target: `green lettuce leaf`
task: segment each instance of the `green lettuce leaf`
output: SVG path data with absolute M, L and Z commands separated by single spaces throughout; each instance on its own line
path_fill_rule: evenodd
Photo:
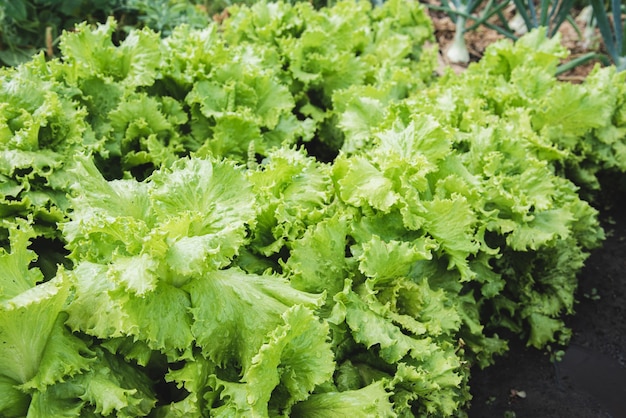
M 302 150 L 298 151 L 286 148 L 282 148 L 271 153 L 265 161 L 255 170 L 248 170 L 248 179 L 253 185 L 253 190 L 258 199 L 258 217 L 251 244 L 251 248 L 257 252 L 266 256 L 276 253 L 289 242 L 294 242 L 301 238 L 308 227 L 319 223 L 333 210 L 332 203 L 334 191 L 328 166 L 323 165 L 305 154 Z
M 234 413 L 238 415 L 247 414 L 258 416 L 275 416 L 279 414 L 288 415 L 293 404 L 307 398 L 316 386 L 330 380 L 335 368 L 331 346 L 327 341 L 328 331 L 328 324 L 319 322 L 310 310 L 300 305 L 296 305 L 281 314 L 284 323 L 272 331 L 267 342 L 263 344 L 242 377 L 243 383 L 236 384 L 223 382 L 223 389 L 220 396 L 223 400 L 227 400 L 226 404 L 216 409 L 215 413 L 219 416 Z
M 291 285 L 298 289 L 308 292 L 317 293 L 327 292 L 330 297 L 342 290 L 345 278 L 348 274 L 350 267 L 345 257 L 349 218 L 336 216 L 331 218 L 324 220 L 308 229 L 302 238 L 291 245 L 290 257 L 284 265 L 286 273 L 290 278 Z
M 185 276 L 204 273 L 208 268 L 224 268 L 236 254 L 239 248 L 245 241 L 246 225 L 252 223 L 256 214 L 254 206 L 255 199 L 250 186 L 237 166 L 231 163 L 196 159 L 184 159 L 176 163 L 171 169 L 157 172 L 150 178 L 151 190 L 150 195 L 154 209 L 154 222 L 160 222 L 158 231 L 167 234 L 166 242 L 168 247 L 165 257 L 167 263 L 174 273 Z
M 60 42 L 60 48 L 68 65 L 67 78 L 73 81 L 83 78 L 98 77 L 109 82 L 116 82 L 130 87 L 145 86 L 151 85 L 156 77 L 156 69 L 161 59 L 160 42 L 159 35 L 148 29 L 131 31 L 118 47 L 113 44 L 112 35 L 116 28 L 113 18 L 109 18 L 105 24 L 101 24 L 94 30 L 90 30 L 86 23 L 77 25 L 75 33 L 63 36 Z
M 315 394 L 311 395 L 308 399 L 295 405 L 293 409 L 293 413 L 298 416 L 316 418 L 320 418 L 330 416 L 343 416 L 348 415 L 356 417 L 368 417 L 372 416 L 383 417 L 396 417 L 389 398 L 390 393 L 385 390 L 385 383 L 382 381 L 377 381 L 361 389 L 338 392 L 331 392 Z
M 163 281 L 159 281 L 153 289 L 143 295 L 135 295 L 109 279 L 108 266 L 81 261 L 72 272 L 68 272 L 68 279 L 75 289 L 74 301 L 67 309 L 69 316 L 67 323 L 73 330 L 79 330 L 102 339 L 130 336 L 146 343 L 151 349 L 160 351 L 174 359 L 184 355 L 189 350 L 193 340 L 191 329 L 191 319 L 189 314 L 190 302 L 189 296 L 186 292 Z
M 4 220 L 4 225 L 9 228 L 10 240 L 10 252 L 0 248 L 0 263 L 6 273 L 0 281 L 0 359 L 4 390 L 12 390 L 10 381 L 14 387 L 27 392 L 32 389 L 45 390 L 46 386 L 56 383 L 89 367 L 92 354 L 83 341 L 68 332 L 64 325 L 66 316 L 63 310 L 70 293 L 69 284 L 60 277 L 38 284 L 44 277 L 37 268 L 28 268 L 37 256 L 29 247 L 30 240 L 37 235 L 27 221 L 17 219 L 13 225 Z M 5 407 L 16 407 L 9 404 Z
M 305 293 L 292 288 L 286 280 L 280 277 L 249 274 L 235 268 L 207 273 L 201 280 L 195 280 L 184 286 L 190 295 L 191 303 L 190 311 L 193 317 L 192 332 L 204 355 L 219 365 L 240 365 L 245 371 L 249 368 L 255 355 L 265 340 L 267 334 L 281 323 L 281 316 L 289 307 L 300 304 L 305 306 L 314 307 L 320 304 L 320 295 Z
M 203 417 L 206 410 L 218 397 L 218 392 L 214 391 L 210 385 L 210 380 L 216 371 L 216 364 L 200 355 L 195 355 L 183 364 L 182 368 L 174 370 L 170 369 L 165 376 L 166 382 L 175 382 L 178 388 L 183 388 L 189 393 L 183 399 L 169 404 L 158 408 L 157 416 L 180 417 Z
M 333 166 L 333 172 L 334 178 L 338 185 L 339 195 L 344 202 L 357 207 L 368 206 L 382 211 L 387 212 L 399 201 L 400 197 L 394 190 L 393 184 L 391 180 L 384 176 L 383 172 L 364 157 L 360 156 L 339 158 L 335 162 Z
M 150 386 L 150 381 L 147 376 L 128 364 L 122 361 L 105 351 L 98 351 L 97 364 L 87 372 L 76 377 L 72 383 L 80 385 L 84 391 L 79 397 L 89 405 L 93 405 L 95 414 L 107 416 L 114 412 L 116 416 L 123 417 L 145 416 L 151 411 L 156 402 Z

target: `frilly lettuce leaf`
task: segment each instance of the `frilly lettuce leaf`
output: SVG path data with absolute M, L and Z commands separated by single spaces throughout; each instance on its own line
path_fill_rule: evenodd
M 266 256 L 276 253 L 288 242 L 293 242 L 300 238 L 310 225 L 314 225 L 323 220 L 333 209 L 331 204 L 334 196 L 334 190 L 328 167 L 305 155 L 304 151 L 282 148 L 269 154 L 266 160 L 253 171 L 248 171 L 248 177 L 259 203 L 257 223 L 250 247 L 257 252 Z
M 166 261 L 175 274 L 186 276 L 203 273 L 210 266 L 217 268 L 225 267 L 236 254 L 239 248 L 245 241 L 246 225 L 253 223 L 256 213 L 254 206 L 255 198 L 250 185 L 239 168 L 231 163 L 197 159 L 185 159 L 174 164 L 171 170 L 156 171 L 150 179 L 151 189 L 150 197 L 154 208 L 154 219 L 161 223 L 157 230 L 167 235 L 166 242 L 168 247 Z
M 72 272 L 67 272 L 75 290 L 74 301 L 67 309 L 69 316 L 66 323 L 72 328 L 103 339 L 130 336 L 147 344 L 151 349 L 160 351 L 174 359 L 184 355 L 190 348 L 193 338 L 191 331 L 191 319 L 188 313 L 190 305 L 189 295 L 183 290 L 161 281 L 148 293 L 138 297 L 109 279 L 106 266 L 82 261 Z M 102 314 L 93 314 L 95 308 Z
M 68 307 L 70 327 L 101 338 L 131 336 L 147 344 L 150 348 L 176 358 L 189 349 L 193 340 L 192 319 L 188 312 L 195 298 L 179 287 L 190 280 L 204 281 L 208 271 L 227 266 L 244 242 L 247 224 L 255 219 L 254 198 L 243 175 L 233 164 L 211 160 L 189 159 L 179 161 L 170 168 L 157 171 L 145 182 L 130 180 L 105 181 L 92 163 L 80 158 L 75 172 L 79 179 L 73 200 L 81 207 L 63 227 L 77 267 L 68 274 L 76 289 L 73 303 Z M 99 247 L 84 251 L 85 242 L 99 242 Z M 96 316 L 91 314 L 96 305 L 103 314 Z
M 370 348 L 366 356 L 353 354 L 354 361 L 361 359 L 367 367 L 362 365 L 356 366 L 361 380 L 367 375 L 371 379 L 390 379 L 393 383 L 389 386 L 394 395 L 394 411 L 400 414 L 412 409 L 410 405 L 416 402 L 422 413 L 448 415 L 469 398 L 467 391 L 459 388 L 465 374 L 461 359 L 456 352 L 455 335 L 461 325 L 461 318 L 457 312 L 456 301 L 448 300 L 445 292 L 432 290 L 425 280 L 419 286 L 410 280 L 398 278 L 392 282 L 377 281 L 369 278 L 364 285 L 357 286 L 355 291 L 349 289 L 349 280 L 344 291 L 335 296 L 336 303 L 329 321 L 334 324 L 344 320 L 356 342 Z M 395 364 L 392 375 L 387 374 L 390 369 L 387 364 Z
M 116 152 L 109 155 L 117 154 L 121 157 L 124 169 L 129 170 L 147 164 L 151 164 L 155 167 L 169 166 L 184 154 L 185 148 L 180 137 L 180 124 L 187 122 L 187 116 L 179 107 L 178 102 L 171 102 L 142 94 L 137 94 L 126 98 L 108 113 L 110 129 L 107 147 L 111 150 L 116 148 Z
M 449 259 L 449 267 L 458 269 L 466 281 L 474 275 L 467 263 L 468 256 L 477 252 L 479 247 L 474 238 L 476 216 L 469 202 L 464 196 L 454 193 L 444 199 L 434 195 L 437 191 L 429 181 L 429 174 L 438 172 L 438 167 L 450 149 L 450 143 L 445 138 L 445 133 L 433 119 L 426 117 L 422 120 L 411 120 L 406 127 L 396 127 L 378 133 L 379 142 L 364 155 L 340 156 L 335 162 L 333 168 L 334 180 L 338 186 L 339 195 L 346 204 L 362 208 L 367 215 L 370 207 L 386 213 L 398 207 L 403 216 L 403 222 L 406 227 L 416 230 L 422 229 L 433 238 L 439 248 Z
M 66 197 L 67 188 L 71 180 L 67 172 L 67 164 L 74 154 L 99 149 L 100 145 L 86 120 L 87 111 L 80 107 L 75 98 L 76 90 L 55 78 L 53 64 L 47 64 L 45 57 L 41 56 L 12 71 L 3 71 L 0 75 L 0 107 L 2 115 L 0 119 L 0 185 L 2 192 L 0 199 L 0 217 L 5 218 L 18 217 L 33 217 L 35 229 L 48 237 L 59 236 L 53 223 L 62 221 L 69 206 Z
M 70 219 L 62 225 L 64 236 L 68 243 L 68 248 L 72 251 L 74 259 L 83 259 L 95 262 L 109 262 L 116 252 L 126 255 L 136 255 L 142 248 L 142 236 L 147 234 L 151 225 L 151 209 L 148 201 L 146 184 L 130 180 L 120 180 L 108 182 L 102 177 L 92 160 L 84 158 L 77 158 L 77 164 L 73 171 L 76 181 L 73 186 L 75 195 L 70 199 L 75 209 Z M 92 242 L 98 242 L 97 246 L 87 245 Z
M 330 322 L 336 322 L 344 319 L 351 330 L 356 342 L 364 345 L 369 348 L 375 345 L 380 347 L 379 354 L 383 360 L 391 364 L 396 363 L 406 356 L 417 358 L 423 358 L 429 353 L 438 349 L 431 339 L 427 337 L 417 337 L 403 333 L 402 329 L 386 318 L 389 312 L 387 308 L 376 299 L 370 298 L 366 301 L 350 290 L 346 289 L 335 296 L 336 304 Z
M 310 392 L 318 385 L 330 380 L 335 368 L 331 346 L 326 340 L 328 333 L 328 324 L 319 322 L 310 310 L 297 304 L 280 315 L 285 323 L 272 331 L 267 342 L 262 345 L 242 377 L 243 383 L 233 383 L 216 380 L 216 386 L 221 389 L 220 397 L 226 404 L 211 411 L 215 416 L 241 415 L 264 416 L 288 415 L 293 404 L 309 397 Z
M 562 45 L 560 41 L 560 34 L 551 38 L 547 37 L 545 28 L 539 28 L 530 32 L 528 35 L 523 37 L 512 47 L 511 42 L 503 40 L 492 45 L 486 53 L 481 65 L 491 73 L 504 76 L 509 77 L 513 71 L 519 70 L 520 68 L 538 70 L 537 73 L 551 78 L 555 71 L 560 59 L 564 58 L 568 55 L 568 51 Z M 528 80 L 528 82 L 534 83 L 538 80 Z M 478 68 L 473 68 L 472 71 L 478 71 Z M 532 56 L 532 61 L 528 59 Z
M 394 99 L 399 99 L 381 88 L 369 85 L 363 86 L 354 85 L 347 88 L 336 91 L 332 96 L 333 106 L 338 115 L 338 119 L 337 123 L 345 137 L 341 148 L 343 152 L 350 154 L 360 149 L 365 147 L 369 144 L 372 128 L 376 126 L 381 122 L 386 113 L 388 102 Z
M 422 83 L 421 77 L 414 77 L 418 73 L 429 79 L 434 67 L 434 54 L 423 54 L 425 41 L 432 36 L 432 30 L 422 6 L 395 1 L 386 2 L 375 8 L 367 1 L 343 1 L 318 10 L 302 2 L 292 6 L 285 3 L 256 3 L 251 7 L 234 7 L 229 10 L 233 16 L 224 23 L 224 38 L 232 44 L 244 44 L 252 41 L 256 45 L 270 45 L 284 60 L 282 72 L 296 99 L 295 111 L 300 115 L 310 118 L 317 124 L 318 136 L 315 141 L 319 140 L 332 149 L 338 149 L 343 142 L 340 132 L 332 126 L 335 122 L 335 104 L 344 117 L 341 123 L 352 138 L 346 138 L 347 147 L 351 149 L 365 140 L 362 129 L 358 128 L 365 105 L 343 95 L 343 90 L 359 91 L 359 86 L 372 86 L 377 91 L 376 100 L 380 107 L 388 101 L 404 97 L 411 88 Z M 336 100 L 334 94 L 342 95 L 342 99 Z
M 4 302 L 13 298 L 30 289 L 43 280 L 43 275 L 39 269 L 29 268 L 30 264 L 36 260 L 38 256 L 35 252 L 28 248 L 31 240 L 37 236 L 31 225 L 25 220 L 16 219 L 14 222 L 4 221 L 1 225 L 8 228 L 10 252 L 0 247 L 0 268 L 3 272 L 3 276 L 0 282 L 0 301 Z
M 230 18 L 223 23 L 224 37 L 229 43 L 238 44 L 243 42 L 272 43 L 278 38 L 290 36 L 296 36 L 304 30 L 306 23 L 306 17 L 314 11 L 312 5 L 304 2 L 292 4 L 284 2 L 256 2 L 248 7 L 236 4 L 229 8 Z
M 257 68 L 240 70 L 236 68 L 225 68 L 216 74 L 212 79 L 196 83 L 184 100 L 191 106 L 197 106 L 204 118 L 197 120 L 206 122 L 204 128 L 211 137 L 196 152 L 201 153 L 210 153 L 214 155 L 226 155 L 241 159 L 246 156 L 249 148 L 261 155 L 266 155 L 273 148 L 292 144 L 307 132 L 299 126 L 303 123 L 294 119 L 290 112 L 295 105 L 293 97 L 286 86 L 268 71 Z M 265 135 L 264 132 L 275 130 L 280 124 L 280 128 L 271 135 Z
M 182 91 L 186 91 L 197 81 L 204 79 L 214 66 L 229 55 L 219 35 L 217 25 L 210 23 L 207 27 L 201 30 L 195 30 L 188 25 L 181 25 L 174 28 L 171 35 L 163 40 L 162 66 L 161 70 L 166 77 L 181 87 Z
M 0 265 L 4 266 L 4 274 L 0 280 L 0 354 L 2 385 L 4 391 L 22 391 L 27 394 L 32 390 L 43 390 L 47 387 L 63 380 L 89 367 L 92 354 L 83 341 L 68 332 L 64 325 L 66 314 L 62 311 L 70 293 L 69 284 L 58 277 L 40 284 L 43 276 L 37 268 L 28 266 L 38 256 L 28 248 L 30 241 L 36 234 L 28 222 L 17 220 L 12 224 L 5 220 L 4 225 L 9 228 L 11 248 L 9 253 L 4 249 L 0 249 Z M 16 403 L 3 404 L 3 407 L 12 409 L 22 405 L 23 395 L 16 395 Z
M 63 324 L 56 321 L 67 298 L 69 289 L 57 280 L 48 282 L 29 289 L 10 299 L 3 301 L 1 306 L 2 320 L 0 327 L 2 342 L 0 346 L 2 362 L 2 374 L 21 384 L 29 382 L 38 375 L 43 356 L 46 352 L 46 347 L 55 327 Z
M 340 392 L 335 392 L 317 393 L 312 395 L 304 401 L 294 405 L 293 410 L 294 415 L 313 418 L 320 418 L 330 416 L 343 416 L 347 415 L 362 418 L 373 416 L 382 417 L 396 417 L 397 415 L 393 410 L 390 400 L 390 392 L 385 390 L 385 383 L 382 381 L 377 381 L 361 389 L 351 390 Z
M 60 48 L 68 65 L 67 78 L 74 81 L 84 78 L 97 77 L 109 82 L 114 82 L 133 87 L 151 85 L 156 77 L 156 69 L 161 59 L 160 42 L 159 35 L 148 29 L 131 31 L 118 48 L 113 44 L 112 35 L 116 28 L 116 24 L 113 18 L 109 18 L 106 23 L 98 26 L 95 30 L 91 30 L 86 23 L 77 25 L 75 33 L 70 36 L 62 36 L 60 44 Z
M 466 280 L 474 276 L 468 264 L 468 258 L 479 250 L 479 245 L 474 237 L 475 217 L 467 200 L 459 195 L 452 199 L 434 199 L 430 201 L 423 201 L 422 206 L 425 210 L 423 214 L 426 229 L 440 244 L 442 249 L 449 258 L 449 268 L 457 268 L 461 273 L 462 279 Z
M 150 387 L 150 380 L 141 371 L 106 352 L 98 349 L 96 357 L 89 370 L 72 378 L 67 381 L 50 387 L 45 391 L 34 393 L 27 416 L 54 416 L 63 417 L 106 416 L 131 417 L 146 416 L 152 409 L 156 401 Z
M 74 383 L 81 385 L 85 391 L 80 398 L 95 407 L 94 413 L 109 416 L 114 410 L 116 416 L 123 417 L 144 416 L 148 414 L 156 402 L 151 389 L 150 380 L 143 374 L 133 367 L 104 351 L 100 351 L 98 355 L 98 364 L 88 372 L 78 376 Z
M 394 404 L 399 413 L 408 413 L 410 410 L 409 406 L 411 401 L 418 401 L 419 406 L 418 414 L 425 416 L 431 415 L 442 416 L 451 416 L 459 407 L 472 397 L 462 383 L 465 378 L 466 371 L 460 366 L 460 361 L 453 353 L 453 348 L 447 346 L 447 352 L 442 351 L 433 353 L 430 357 L 423 362 L 416 362 L 399 363 L 397 371 L 392 386 L 396 393 Z
M 272 403 L 276 402 L 288 408 L 294 403 L 307 398 L 316 386 L 330 380 L 335 369 L 334 355 L 328 342 L 329 328 L 327 322 L 320 322 L 311 310 L 300 305 L 295 305 L 282 315 L 285 324 L 280 326 L 273 331 L 268 342 L 261 346 L 259 352 L 253 359 L 252 365 L 243 376 L 243 380 L 249 384 L 280 385 L 285 391 L 286 399 L 269 400 L 270 390 L 254 400 L 257 402 L 265 400 L 273 407 Z
M 157 171 L 145 182 L 126 180 L 105 181 L 92 162 L 84 158 L 79 160 L 75 173 L 81 181 L 76 184 L 73 202 L 80 209 L 72 213 L 71 220 L 63 225 L 63 230 L 74 258 L 98 262 L 110 262 L 117 258 L 111 268 L 111 274 L 120 282 L 126 283 L 126 287 L 142 293 L 154 285 L 154 278 L 149 271 L 161 273 L 163 279 L 177 283 L 212 266 L 219 268 L 227 265 L 244 241 L 246 225 L 255 219 L 254 198 L 242 173 L 231 163 L 194 159 L 182 159 L 170 168 Z M 124 274 L 132 264 L 145 271 L 146 283 L 138 282 L 139 278 Z M 96 247 L 84 245 L 94 241 L 100 243 Z
M 212 402 L 218 398 L 218 393 L 209 384 L 215 373 L 217 365 L 211 361 L 200 355 L 196 355 L 186 361 L 182 368 L 174 370 L 169 370 L 165 376 L 166 382 L 175 382 L 179 388 L 183 388 L 189 393 L 183 399 L 158 408 L 157 416 L 180 417 L 202 417 L 205 411 Z
M 284 266 L 285 271 L 294 287 L 307 292 L 320 293 L 326 291 L 329 297 L 342 290 L 344 279 L 350 270 L 348 262 L 345 258 L 349 218 L 342 216 L 336 216 L 324 220 L 313 226 L 309 227 L 302 238 L 292 243 L 290 256 Z
M 338 183 L 339 195 L 345 203 L 358 207 L 364 206 L 374 208 L 382 211 L 387 212 L 399 201 L 400 197 L 394 190 L 393 183 L 389 178 L 385 177 L 383 172 L 363 156 L 345 157 L 340 156 L 335 162 L 333 166 L 333 170 L 334 180 Z
M 249 368 L 254 356 L 264 341 L 267 333 L 272 331 L 281 321 L 281 316 L 290 306 L 299 305 L 315 307 L 321 303 L 320 295 L 305 293 L 292 288 L 288 281 L 280 277 L 250 274 L 235 268 L 207 273 L 201 280 L 195 280 L 184 286 L 190 296 L 191 304 L 190 311 L 193 317 L 192 332 L 204 355 L 219 365 L 240 365 L 245 371 Z
M 412 268 L 414 263 L 419 260 L 430 260 L 432 256 L 431 250 L 437 247 L 434 242 L 426 238 L 411 242 L 391 240 L 387 242 L 383 240 L 378 235 L 372 235 L 371 239 L 362 243 L 359 247 L 353 247 L 352 251 L 355 255 L 359 263 L 359 269 L 365 276 L 374 277 L 379 281 L 391 280 L 400 277 L 406 277 Z
M 433 118 L 426 115 L 419 115 L 406 122 L 395 120 L 395 125 L 376 134 L 377 140 L 376 153 L 371 157 L 379 166 L 387 172 L 395 167 L 409 168 L 410 165 L 418 165 L 414 172 L 407 173 L 409 178 L 412 176 L 423 177 L 428 173 L 436 169 L 439 162 L 450 153 L 451 142 L 449 138 L 450 134 Z

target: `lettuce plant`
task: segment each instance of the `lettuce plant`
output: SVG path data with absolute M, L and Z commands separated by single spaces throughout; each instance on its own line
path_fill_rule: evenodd
M 232 7 L 230 19 L 199 31 L 180 25 L 165 39 L 146 29 L 132 32 L 121 44 L 113 43 L 114 21 L 92 28 L 82 25 L 61 39 L 62 60 L 45 61 L 42 56 L 15 68 L 0 70 L 0 215 L 0 264 L 6 273 L 0 280 L 0 410 L 2 416 L 327 416 L 461 416 L 469 401 L 470 367 L 486 367 L 507 349 L 507 334 L 541 349 L 568 341 L 562 315 L 573 312 L 576 275 L 588 253 L 603 237 L 593 208 L 579 196 L 577 185 L 592 186 L 598 169 L 624 170 L 624 130 L 623 73 L 598 68 L 583 85 L 562 84 L 553 75 L 564 52 L 556 42 L 535 31 L 514 44 L 502 42 L 490 47 L 483 61 L 462 74 L 433 78 L 433 52 L 426 45 L 433 32 L 419 3 L 392 0 L 375 9 L 367 2 L 346 1 L 318 10 L 307 4 L 257 3 L 251 7 Z

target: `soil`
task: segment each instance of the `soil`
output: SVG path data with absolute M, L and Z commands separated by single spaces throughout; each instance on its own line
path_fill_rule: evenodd
M 493 417 L 520 418 L 622 418 L 626 416 L 626 283 L 626 188 L 615 186 L 616 182 L 609 179 L 603 181 L 604 195 L 596 203 L 607 238 L 602 247 L 593 251 L 579 277 L 576 312 L 567 322 L 574 333 L 561 361 L 552 362 L 548 354 L 533 348 L 528 348 L 520 341 L 511 341 L 511 349 L 505 356 L 498 358 L 495 365 L 483 370 L 472 370 L 470 385 L 474 396 L 469 413 L 469 418 L 489 418 Z M 625 176 L 621 174 L 622 183 Z

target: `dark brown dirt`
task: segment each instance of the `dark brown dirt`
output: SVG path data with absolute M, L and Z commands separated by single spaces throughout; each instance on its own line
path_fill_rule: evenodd
M 626 209 L 626 187 L 617 187 L 613 181 L 604 180 L 605 197 L 600 199 L 596 205 L 601 212 L 601 218 L 608 237 L 603 246 L 592 253 L 579 277 L 578 303 L 575 315 L 567 321 L 573 332 L 571 344 L 567 347 L 562 361 L 552 363 L 548 355 L 532 348 L 527 348 L 520 342 L 513 341 L 507 355 L 498 359 L 495 365 L 484 370 L 474 370 L 470 383 L 474 397 L 469 414 L 470 418 L 513 417 L 520 418 L 626 418 Z

